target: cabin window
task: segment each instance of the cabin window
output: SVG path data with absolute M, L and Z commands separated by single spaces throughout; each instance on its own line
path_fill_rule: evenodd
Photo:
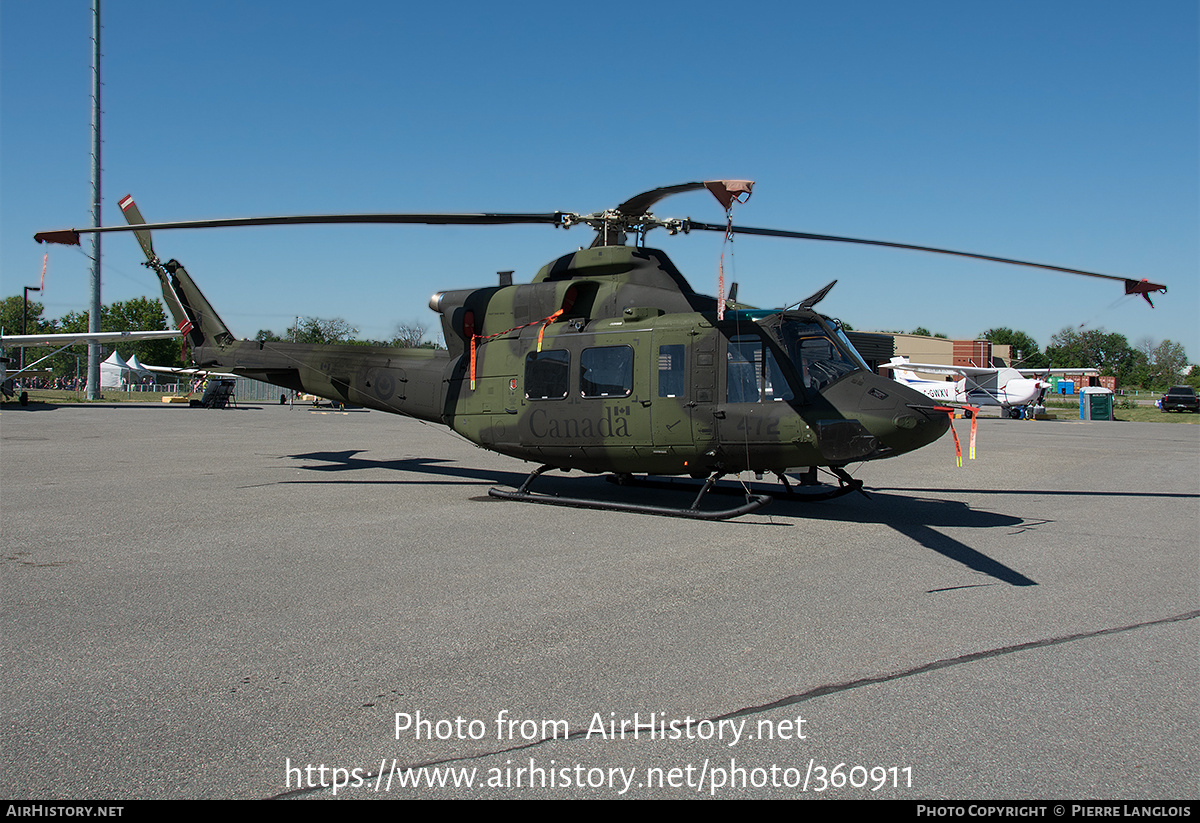
M 735 403 L 784 401 L 793 399 L 793 393 L 779 366 L 774 353 L 763 338 L 756 335 L 739 335 L 730 339 L 727 352 L 726 393 L 726 402 Z
M 580 386 L 582 397 L 624 397 L 631 394 L 633 378 L 633 349 L 629 346 L 585 348 L 580 357 Z
M 664 345 L 659 347 L 658 364 L 658 397 L 680 397 L 684 395 L 685 389 L 685 345 Z
M 548 350 L 540 352 L 532 352 L 527 355 L 525 365 L 525 397 L 529 399 L 560 399 L 566 397 L 568 392 L 570 356 L 567 350 Z

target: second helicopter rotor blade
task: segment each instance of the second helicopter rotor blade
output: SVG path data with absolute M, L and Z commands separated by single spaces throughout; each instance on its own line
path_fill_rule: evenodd
M 36 233 L 35 241 L 79 245 L 79 234 L 133 231 L 283 225 L 354 224 L 486 225 L 539 224 L 562 225 L 564 212 L 547 213 L 489 213 L 469 214 L 390 213 L 370 214 L 303 215 L 239 218 L 226 218 L 159 223 L 60 230 Z
M 1166 286 L 1149 282 L 1144 279 L 1140 281 L 1125 277 L 1002 257 L 911 244 L 784 230 L 739 226 L 734 225 L 732 231 L 740 234 L 836 242 L 875 246 L 941 254 L 1035 268 L 1085 276 L 1108 279 L 1126 283 L 1126 294 L 1140 293 L 1145 296 L 1148 292 L 1157 291 L 1166 292 Z M 697 230 L 725 232 L 731 228 L 725 225 L 697 222 L 689 219 L 683 222 L 684 231 Z

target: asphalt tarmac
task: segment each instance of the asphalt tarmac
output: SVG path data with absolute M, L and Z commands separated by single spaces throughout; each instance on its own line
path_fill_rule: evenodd
M 777 502 L 741 519 L 715 523 L 499 501 L 486 496 L 491 485 L 517 485 L 532 466 L 478 449 L 444 429 L 381 413 L 265 406 L 223 411 L 124 405 L 4 407 L 0 415 L 3 683 L 0 776 L 10 798 L 797 797 L 943 799 L 1185 799 L 1200 796 L 1200 689 L 1200 427 L 1149 423 L 981 421 L 977 458 L 957 468 L 949 437 L 915 454 L 855 468 L 869 491 L 822 503 Z M 665 492 L 617 488 L 595 477 L 552 474 L 542 491 L 661 500 Z

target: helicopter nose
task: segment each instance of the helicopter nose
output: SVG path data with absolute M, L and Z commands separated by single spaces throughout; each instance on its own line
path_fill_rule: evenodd
M 927 397 L 907 387 L 901 386 L 902 394 L 906 395 L 903 409 L 893 417 L 892 422 L 897 428 L 892 438 L 898 450 L 909 451 L 925 446 L 935 441 L 945 434 L 951 426 L 951 416 L 945 412 L 934 409 L 934 403 Z M 880 437 L 885 441 L 889 438 Z
M 932 443 L 946 433 L 950 425 L 949 415 L 933 409 L 935 403 L 927 396 L 889 378 L 867 372 L 860 372 L 829 387 L 823 394 L 844 416 L 856 418 L 879 442 L 880 447 L 890 455 L 906 453 Z

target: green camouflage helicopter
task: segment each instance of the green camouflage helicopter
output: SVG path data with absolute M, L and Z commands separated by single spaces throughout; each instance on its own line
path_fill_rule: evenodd
M 662 227 L 672 234 L 699 230 L 887 246 L 990 260 L 1125 281 L 1127 294 L 1166 290 L 1159 284 L 1014 260 L 887 242 L 731 225 L 731 208 L 751 194 L 751 181 L 706 181 L 653 189 L 602 213 L 313 215 L 146 224 L 130 196 L 119 203 L 130 225 L 38 233 L 37 241 L 78 244 L 80 232 L 134 231 L 162 288 L 195 367 L 221 369 L 305 393 L 445 425 L 486 449 L 540 464 L 517 490 L 491 489 L 492 495 L 516 500 L 704 519 L 724 519 L 754 511 L 773 499 L 747 490 L 744 504 L 722 510 L 701 508 L 700 502 L 722 476 L 747 471 L 778 476 L 787 495 L 823 500 L 863 488 L 845 469 L 850 464 L 902 455 L 937 440 L 950 426 L 948 414 L 925 396 L 869 369 L 836 320 L 813 309 L 835 283 L 787 309 L 757 310 L 695 292 L 664 252 L 644 246 L 646 232 Z M 428 304 L 440 317 L 448 351 L 236 340 L 178 261 L 160 262 L 151 245 L 150 229 L 329 223 L 392 223 L 481 225 L 542 223 L 564 228 L 583 223 L 597 231 L 592 245 L 544 265 L 530 284 L 513 284 L 509 272 L 496 286 L 436 293 Z M 670 507 L 534 494 L 531 483 L 550 468 L 610 474 L 621 483 L 642 475 L 706 478 L 689 506 Z M 702 189 L 710 190 L 727 210 L 724 224 L 657 218 L 648 210 L 665 196 Z M 787 482 L 788 471 L 801 472 L 799 491 Z M 830 485 L 817 482 L 818 466 L 833 475 Z

